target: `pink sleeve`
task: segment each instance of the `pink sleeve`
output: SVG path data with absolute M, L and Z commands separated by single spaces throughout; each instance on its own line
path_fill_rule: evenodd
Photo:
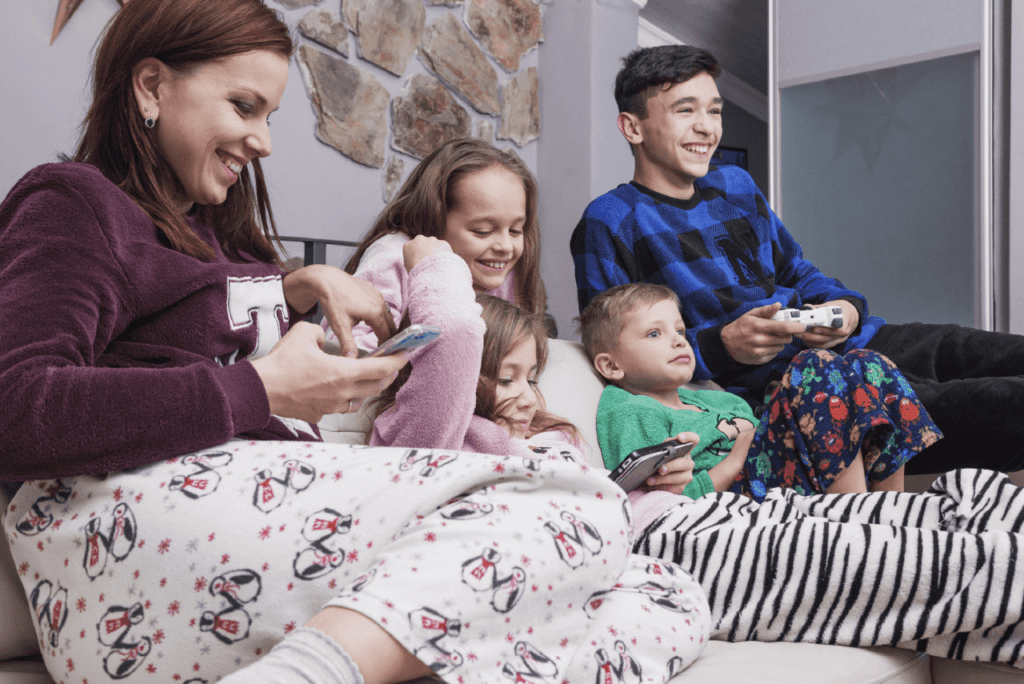
M 424 259 L 413 269 L 408 282 L 408 309 L 412 322 L 435 325 L 441 328 L 441 335 L 436 341 L 411 355 L 412 373 L 397 395 L 397 405 L 376 418 L 370 441 L 372 445 L 461 449 L 464 445 L 475 405 L 485 327 L 476 302 L 469 268 L 461 258 L 449 251 L 439 251 Z
M 516 301 L 514 284 L 515 276 L 514 268 L 509 273 L 503 283 L 497 288 L 486 292 L 487 294 L 498 297 L 511 303 L 518 305 Z
M 373 285 L 382 295 L 395 321 L 396 326 L 399 326 L 404 309 L 404 303 L 409 277 L 405 269 L 402 247 L 410 238 L 402 233 L 393 233 L 384 236 L 368 247 L 359 263 L 354 275 Z M 368 350 L 374 349 L 379 343 L 373 330 L 366 323 L 359 323 L 353 329 L 353 336 L 358 347 Z M 323 325 L 327 331 L 327 339 L 336 339 L 335 333 L 327 327 L 328 323 L 325 318 Z

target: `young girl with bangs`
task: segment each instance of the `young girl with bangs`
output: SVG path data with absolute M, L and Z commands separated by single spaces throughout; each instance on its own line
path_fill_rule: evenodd
M 546 309 L 546 295 L 540 274 L 539 233 L 537 218 L 537 185 L 532 173 L 519 158 L 476 138 L 459 138 L 446 143 L 423 159 L 374 223 L 346 265 L 346 271 L 370 283 L 382 294 L 397 325 L 407 304 L 409 283 L 401 248 L 414 237 L 421 235 L 445 240 L 470 269 L 474 289 L 510 301 L 528 312 L 542 314 Z M 379 343 L 371 327 L 359 324 L 353 332 L 357 346 L 370 350 Z M 328 328 L 328 340 L 334 339 L 334 332 Z
M 370 445 L 459 449 L 491 454 L 526 455 L 553 451 L 585 464 L 584 443 L 577 429 L 568 422 L 547 412 L 536 383 L 547 357 L 546 333 L 541 315 L 528 312 L 499 297 L 473 291 L 471 273 L 446 241 L 419 235 L 403 245 L 403 269 L 407 269 L 407 306 L 411 323 L 427 323 L 442 328 L 438 340 L 417 351 L 415 371 L 407 367 L 376 400 L 378 412 Z

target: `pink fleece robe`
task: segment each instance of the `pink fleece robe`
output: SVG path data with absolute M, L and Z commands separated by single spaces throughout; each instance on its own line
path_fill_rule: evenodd
M 501 455 L 536 455 L 528 446 L 536 441 L 549 445 L 551 436 L 562 433 L 546 433 L 530 440 L 513 439 L 504 428 L 491 421 L 473 414 L 480 371 L 485 325 L 480 315 L 481 307 L 476 303 L 469 268 L 459 256 L 446 250 L 436 252 L 422 260 L 404 280 L 404 291 L 411 321 L 439 326 L 443 332 L 436 341 L 410 354 L 412 369 L 409 379 L 398 393 L 396 405 L 376 418 L 370 441 L 371 445 L 454 449 Z
M 399 325 L 409 297 L 409 275 L 404 266 L 403 245 L 412 239 L 404 233 L 394 232 L 385 235 L 370 245 L 364 253 L 354 275 L 368 282 L 381 292 L 397 325 Z M 353 328 L 353 335 L 358 346 L 367 350 L 375 348 L 378 344 L 377 336 L 370 327 L 364 323 L 360 323 Z M 515 302 L 514 291 L 514 269 L 500 287 L 487 293 L 511 302 Z M 336 338 L 326 319 L 322 324 L 327 331 L 327 338 L 331 340 Z

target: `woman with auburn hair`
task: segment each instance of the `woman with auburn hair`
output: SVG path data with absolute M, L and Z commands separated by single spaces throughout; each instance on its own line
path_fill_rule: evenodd
M 93 100 L 75 160 L 35 167 L 18 182 L 0 205 L 0 427 L 3 440 L 0 476 L 9 499 L 3 530 L 21 574 L 47 667 L 56 681 L 140 680 L 302 682 L 396 682 L 435 672 L 451 681 L 496 682 L 508 675 L 591 683 L 617 652 L 609 626 L 639 635 L 651 591 L 614 591 L 628 565 L 628 525 L 621 492 L 605 478 L 568 463 L 526 464 L 522 458 L 322 444 L 312 423 L 378 393 L 407 361 L 403 355 L 370 359 L 338 358 L 322 353 L 323 331 L 301 320 L 319 304 L 343 336 L 342 348 L 354 352 L 350 327 L 361 320 L 384 338 L 395 330 L 384 300 L 370 285 L 335 268 L 314 265 L 285 275 L 274 247 L 275 228 L 258 160 L 272 152 L 267 120 L 282 100 L 293 46 L 287 26 L 259 0 L 131 0 L 109 23 L 96 53 Z M 564 525 L 563 513 L 586 520 L 607 544 L 570 559 L 549 528 Z M 665 578 L 664 597 L 690 584 Z M 651 682 L 668 679 L 668 670 L 648 672 Z M 663 653 L 653 640 L 643 652 Z M 576 528 L 557 527 L 568 540 Z
M 345 271 L 367 281 L 381 292 L 397 325 L 407 304 L 408 276 L 403 264 L 402 246 L 417 235 L 445 239 L 471 269 L 474 289 L 503 298 L 530 312 L 543 314 L 546 310 L 546 295 L 540 273 L 540 240 L 537 213 L 537 184 L 531 172 L 515 154 L 502 151 L 476 138 L 460 138 L 447 142 L 426 156 L 413 170 L 392 201 L 382 211 L 346 265 Z M 371 350 L 379 342 L 369 326 L 358 325 L 354 332 L 358 345 Z

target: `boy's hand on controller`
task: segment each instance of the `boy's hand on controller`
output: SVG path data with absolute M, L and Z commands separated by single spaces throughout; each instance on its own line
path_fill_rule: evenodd
M 643 488 L 648 491 L 661 490 L 676 494 L 681 494 L 685 488 L 693 479 L 694 462 L 690 456 L 686 456 L 674 459 L 663 465 L 658 471 L 658 475 L 648 478 Z M 688 432 L 683 432 L 666 441 L 675 440 L 681 442 L 691 442 L 695 446 L 699 441 L 699 437 L 696 433 Z
M 721 331 L 722 342 L 731 358 L 738 363 L 753 365 L 760 365 L 771 361 L 791 342 L 794 336 L 805 332 L 805 326 L 799 322 L 787 321 L 775 321 L 771 318 L 783 307 L 780 303 L 754 308 L 723 327 Z
M 838 306 L 842 308 L 843 314 L 843 325 L 839 328 L 815 327 L 809 328 L 806 332 L 795 335 L 801 339 L 808 348 L 829 349 L 845 342 L 859 324 L 859 316 L 856 308 L 848 300 L 836 300 L 817 305 L 811 305 L 815 308 L 830 306 Z
M 425 258 L 440 250 L 452 251 L 450 245 L 445 241 L 435 237 L 431 237 L 423 235 L 419 235 L 403 245 L 403 259 L 405 268 L 407 272 L 411 272 L 416 265 Z

